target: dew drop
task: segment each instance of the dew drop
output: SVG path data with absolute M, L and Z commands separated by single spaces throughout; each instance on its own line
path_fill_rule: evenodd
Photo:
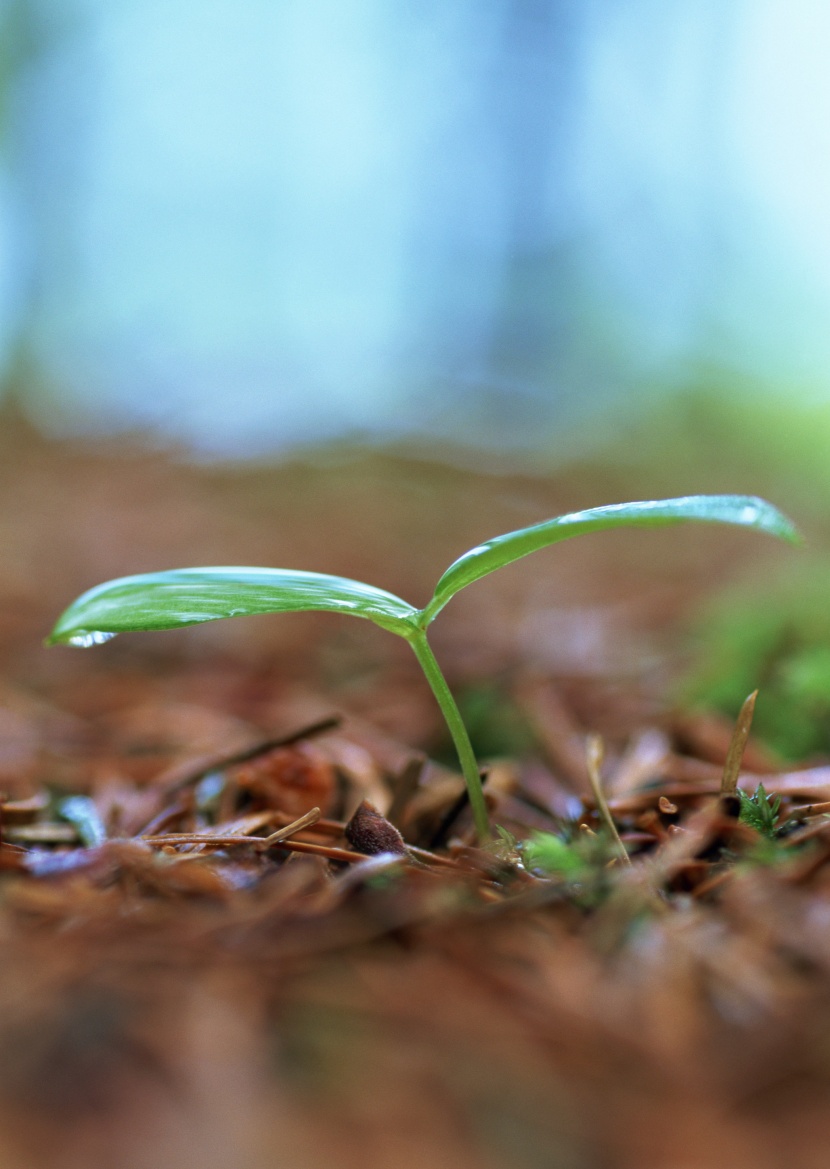
M 90 631 L 77 634 L 68 639 L 68 644 L 75 647 L 87 648 L 105 643 L 117 636 L 114 632 Z

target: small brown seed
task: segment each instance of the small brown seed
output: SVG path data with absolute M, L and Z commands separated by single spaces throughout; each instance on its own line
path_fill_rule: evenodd
M 407 850 L 400 832 L 368 801 L 363 799 L 345 828 L 345 836 L 354 849 L 367 855 L 375 855 L 386 852 L 405 854 Z

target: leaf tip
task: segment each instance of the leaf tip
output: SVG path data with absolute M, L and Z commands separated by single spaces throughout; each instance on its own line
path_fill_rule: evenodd
M 768 532 L 794 545 L 801 545 L 805 544 L 805 538 L 791 519 L 777 507 L 760 497 L 753 496 L 747 498 L 745 512 L 754 512 L 754 516 L 748 515 L 748 522 L 754 526 L 760 527 Z

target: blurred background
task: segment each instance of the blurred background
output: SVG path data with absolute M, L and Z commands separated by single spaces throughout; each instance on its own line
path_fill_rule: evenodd
M 24 675 L 109 673 L 124 654 L 232 654 L 298 676 L 299 664 L 338 701 L 355 700 L 404 737 L 416 737 L 410 682 L 397 700 L 387 678 L 398 660 L 382 636 L 315 617 L 227 624 L 158 639 L 125 638 L 96 657 L 36 648 L 57 612 L 74 594 L 109 577 L 191 563 L 266 563 L 353 575 L 423 602 L 447 563 L 482 539 L 563 511 L 619 500 L 721 490 L 764 494 L 794 515 L 811 541 L 805 557 L 737 533 L 620 534 L 534 558 L 463 595 L 434 636 L 461 681 L 529 668 L 558 675 L 647 680 L 652 694 L 667 695 L 665 642 L 690 624 L 702 598 L 731 581 L 738 593 L 703 631 L 708 676 L 689 694 L 731 716 L 759 676 L 791 729 L 793 708 L 811 707 L 804 732 L 768 731 L 787 756 L 830 747 L 830 622 L 822 598 L 830 554 L 830 75 L 826 72 L 830 11 L 816 0 L 455 0 L 401 7 L 376 0 L 127 0 L 0 0 L 0 593 L 5 599 L 0 645 L 15 644 Z
M 38 426 L 54 435 L 142 433 L 197 456 L 262 456 L 331 438 L 441 440 L 511 452 L 559 456 L 612 433 L 620 413 L 651 412 L 669 394 L 702 384 L 823 402 L 830 396 L 830 149 L 827 6 L 814 0 L 466 0 L 401 7 L 376 0 L 128 0 L 2 0 L 2 168 L 0 172 L 0 368 Z

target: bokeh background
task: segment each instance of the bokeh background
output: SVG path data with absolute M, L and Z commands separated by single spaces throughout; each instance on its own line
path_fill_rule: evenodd
M 379 0 L 133 0 L 3 0 L 1 33 L 0 368 L 38 426 L 57 435 L 138 432 L 199 456 L 264 456 L 332 438 L 436 440 L 554 458 L 615 431 L 621 413 L 649 415 L 668 395 L 701 385 L 824 403 L 830 374 L 830 80 L 826 69 L 830 12 L 817 0 L 464 0 L 403 6 Z
M 793 515 L 810 539 L 804 556 L 737 533 L 619 534 L 536 557 L 461 596 L 434 636 L 456 684 L 507 678 L 515 671 L 642 682 L 664 701 L 700 701 L 731 716 L 761 678 L 758 724 L 788 758 L 830 748 L 830 624 L 822 598 L 830 560 L 830 75 L 830 11 L 816 0 L 456 0 L 407 6 L 376 0 L 127 0 L 0 0 L 0 597 L 0 651 L 12 647 L 17 678 L 81 677 L 141 659 L 199 662 L 211 654 L 322 687 L 329 699 L 360 707 L 402 738 L 432 747 L 406 649 L 373 631 L 321 617 L 222 623 L 205 630 L 123 639 L 92 656 L 38 648 L 57 613 L 77 593 L 109 577 L 191 564 L 272 564 L 357 576 L 423 603 L 446 564 L 484 538 L 564 511 L 619 500 L 722 490 L 764 494 Z M 701 599 L 731 583 L 737 591 L 701 633 L 708 674 L 683 697 L 667 679 L 683 674 Z

